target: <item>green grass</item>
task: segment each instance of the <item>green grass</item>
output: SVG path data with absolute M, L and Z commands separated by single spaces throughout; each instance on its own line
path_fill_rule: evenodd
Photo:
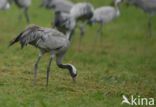
M 20 24 L 18 22 L 18 15 L 19 11 L 14 5 L 10 11 L 0 11 L 0 106 L 7 107 L 127 107 L 127 105 L 121 105 L 122 95 L 139 95 L 143 97 L 156 97 L 156 32 L 156 17 L 153 17 L 153 35 L 150 39 L 147 35 L 147 15 L 140 10 L 132 7 L 126 8 L 123 4 L 121 7 L 121 17 L 104 27 L 104 35 L 95 44 L 94 42 L 98 25 L 91 27 L 87 27 L 85 36 L 82 42 L 81 48 L 81 52 L 78 51 L 79 31 L 77 30 L 72 42 L 71 47 L 66 55 L 64 62 L 71 63 L 76 66 L 78 73 L 77 82 L 73 83 L 67 71 L 57 68 L 57 67 L 54 61 L 51 67 L 52 69 L 51 76 L 48 88 L 45 87 L 46 77 L 46 68 L 49 58 L 49 54 L 46 54 L 41 61 L 39 65 L 39 70 L 36 87 L 32 85 L 33 77 L 33 65 L 36 59 L 38 52 L 38 50 L 30 46 L 26 47 L 21 51 L 19 44 L 9 48 L 7 47 L 10 40 L 26 27 L 26 23 L 24 18 Z M 38 8 L 39 3 L 38 0 L 34 0 L 33 5 L 30 10 L 31 22 L 38 25 L 46 27 L 50 27 L 50 23 L 52 19 L 51 11 L 44 9 Z M 102 0 L 90 0 L 96 7 L 110 4 L 110 0 L 106 1 Z

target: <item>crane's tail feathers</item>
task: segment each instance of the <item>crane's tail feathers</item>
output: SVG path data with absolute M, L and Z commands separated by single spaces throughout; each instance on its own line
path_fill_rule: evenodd
M 24 32 L 20 33 L 17 37 L 10 41 L 9 46 L 9 47 L 13 45 L 14 44 L 19 41 L 20 38 L 23 33 Z

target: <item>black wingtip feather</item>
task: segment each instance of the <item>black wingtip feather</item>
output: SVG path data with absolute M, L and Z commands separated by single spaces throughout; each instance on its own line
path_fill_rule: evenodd
M 20 33 L 17 37 L 10 41 L 9 46 L 9 47 L 13 45 L 14 44 L 19 41 L 20 38 L 23 33 L 24 32 Z

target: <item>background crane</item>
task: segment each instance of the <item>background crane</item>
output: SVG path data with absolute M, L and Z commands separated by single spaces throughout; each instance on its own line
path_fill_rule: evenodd
M 8 10 L 10 7 L 10 3 L 6 0 L 0 0 L 0 10 Z
M 78 3 L 74 5 L 70 11 L 70 13 L 66 13 L 58 12 L 57 13 L 55 16 L 55 21 L 54 26 L 58 29 L 60 30 L 61 28 L 61 32 L 65 30 L 66 33 L 66 30 L 70 32 L 68 35 L 72 34 L 74 32 L 76 24 L 80 22 L 84 23 L 84 24 L 80 26 L 79 25 L 81 34 L 80 38 L 79 47 L 80 49 L 80 46 L 84 30 L 84 27 L 87 22 L 92 18 L 93 14 L 94 8 L 92 4 L 85 2 L 81 2 L 83 3 Z
M 14 1 L 16 5 L 17 6 L 22 9 L 23 12 L 25 16 L 26 20 L 29 25 L 30 21 L 30 18 L 28 12 L 29 7 L 31 4 L 31 0 L 14 0 Z M 22 15 L 20 13 L 19 18 L 20 21 L 22 16 Z
M 156 0 L 123 0 L 127 3 L 133 5 L 141 9 L 146 13 L 148 14 L 148 24 L 149 36 L 153 35 L 152 34 L 152 28 L 151 17 L 155 15 L 156 13 Z
M 89 20 L 89 24 L 92 24 L 90 25 L 97 23 L 100 25 L 97 31 L 97 33 L 100 33 L 98 34 L 103 35 L 103 26 L 108 23 L 113 21 L 115 19 L 120 16 L 119 4 L 123 1 L 121 0 L 114 0 L 113 2 L 113 6 L 105 6 L 97 8 L 94 10 L 94 14 L 90 21 Z
M 71 9 L 74 5 L 74 3 L 70 1 L 66 0 L 43 0 L 41 6 L 47 8 L 48 9 L 52 9 L 54 12 L 54 17 L 56 18 L 52 19 L 52 23 L 51 23 L 53 27 L 57 26 L 55 24 L 56 22 L 55 21 L 59 19 L 63 22 L 64 22 L 64 19 L 68 19 L 66 17 L 70 12 Z M 64 17 L 60 18 L 62 15 L 58 15 L 61 13 L 65 13 L 63 14 L 68 13 L 68 14 L 62 16 Z M 63 30 L 63 28 L 66 28 L 64 27 L 60 29 L 58 29 L 64 32 L 65 30 L 65 33 L 67 29 Z

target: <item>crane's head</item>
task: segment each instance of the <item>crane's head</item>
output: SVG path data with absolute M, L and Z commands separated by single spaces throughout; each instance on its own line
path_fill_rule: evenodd
M 75 81 L 77 76 L 77 71 L 75 67 L 71 64 L 68 64 L 68 69 L 73 80 Z
M 75 67 L 71 64 L 60 64 L 59 61 L 59 59 L 57 63 L 58 67 L 65 69 L 68 69 L 71 76 L 74 81 L 76 80 L 77 75 L 77 71 Z

